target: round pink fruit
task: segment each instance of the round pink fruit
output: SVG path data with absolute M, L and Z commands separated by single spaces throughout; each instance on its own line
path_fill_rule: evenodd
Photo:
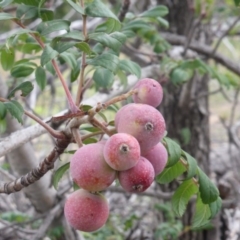
M 108 204 L 106 198 L 102 195 L 98 193 L 94 194 L 82 189 L 80 189 L 71 194 L 68 198 L 65 204 L 64 212 L 66 219 L 72 227 L 76 229 L 81 231 L 90 232 L 95 231 L 102 227 L 106 222 L 108 218 L 109 214 L 109 209 Z
M 103 152 L 104 144 L 100 143 L 93 143 L 91 144 L 85 145 L 77 150 L 73 156 L 70 162 L 70 172 L 71 176 L 76 184 L 80 187 L 86 190 L 95 192 L 96 191 L 100 191 L 105 189 L 112 184 L 116 177 L 116 171 L 109 167 L 109 166 L 104 159 Z
M 152 165 L 148 160 L 141 156 L 137 164 L 132 168 L 128 170 L 119 172 L 118 178 L 121 186 L 122 186 L 125 191 L 130 192 L 134 192 L 136 193 L 145 191 L 152 183 L 154 180 L 155 174 L 154 169 Z
M 159 143 L 152 148 L 152 149 L 147 152 L 143 154 L 143 158 L 144 157 L 148 160 L 149 160 L 151 164 L 152 164 L 155 171 L 155 176 L 156 176 L 162 172 L 166 165 L 168 158 L 168 154 L 166 149 L 162 143 L 160 141 Z
M 141 103 L 150 105 L 154 107 L 157 107 L 162 101 L 163 95 L 163 91 L 161 86 L 156 80 L 148 78 L 145 78 L 141 80 L 137 82 L 137 83 L 134 87 L 137 91 L 137 93 L 133 95 L 133 101 L 136 103 Z
M 153 107 L 149 105 L 145 104 L 140 104 L 133 103 L 126 105 L 125 109 L 122 109 L 118 117 L 117 122 L 116 128 L 119 133 L 127 133 L 133 136 L 138 140 L 142 153 L 143 153 L 149 150 L 159 142 L 163 138 L 165 131 L 165 121 L 161 113 Z
M 104 147 L 104 157 L 106 162 L 107 162 L 110 167 L 116 170 L 121 171 L 129 169 L 136 165 L 140 157 L 140 147 L 138 141 L 132 136 L 128 134 L 124 133 L 117 133 L 110 137 L 107 141 Z

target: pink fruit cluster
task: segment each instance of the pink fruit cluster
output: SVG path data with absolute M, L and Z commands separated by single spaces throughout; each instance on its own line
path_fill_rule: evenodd
M 163 93 L 161 85 L 157 81 L 147 78 L 139 81 L 134 88 L 136 91 L 133 96 L 134 103 L 127 104 L 119 110 L 115 117 L 115 125 L 117 133 L 111 136 L 107 141 L 103 141 L 86 145 L 78 149 L 73 156 L 70 163 L 70 173 L 73 180 L 81 189 L 71 194 L 66 202 L 64 210 L 66 218 L 71 226 L 79 230 L 88 232 L 95 231 L 102 227 L 107 222 L 109 211 L 107 200 L 99 192 L 109 187 L 117 177 L 120 184 L 125 191 L 136 193 L 145 191 L 152 184 L 155 176 L 162 172 L 167 162 L 167 152 L 161 141 L 165 132 L 165 122 L 163 117 L 159 111 L 154 108 L 162 102 Z

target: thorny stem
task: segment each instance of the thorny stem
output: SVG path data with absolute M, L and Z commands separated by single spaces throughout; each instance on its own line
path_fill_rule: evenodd
M 31 118 L 32 119 L 36 122 L 38 123 L 48 131 L 53 137 L 61 139 L 65 139 L 65 135 L 61 132 L 57 131 L 52 128 L 47 124 L 39 118 L 33 114 L 25 110 L 24 109 L 24 114 Z M 0 102 L 9 102 L 9 100 L 5 99 L 0 97 Z
M 79 110 L 75 104 L 73 100 L 72 96 L 66 84 L 62 74 L 55 60 L 53 58 L 52 63 L 52 64 L 61 82 L 68 100 L 69 107 L 72 113 L 77 113 Z M 38 35 L 34 33 L 30 33 L 31 36 L 38 42 L 42 49 L 46 48 L 44 43 Z M 20 26 L 21 28 L 26 29 L 26 27 L 18 20 L 13 20 L 16 24 Z
M 84 79 L 84 73 L 86 65 L 86 53 L 84 52 L 82 52 L 82 57 L 81 66 L 79 82 L 77 91 L 76 100 L 76 104 L 78 107 L 81 101 L 83 91 Z M 86 42 L 87 39 L 87 17 L 86 15 L 82 15 L 83 23 L 83 34 Z M 83 8 L 84 8 L 84 1 L 82 0 L 80 0 L 80 3 Z

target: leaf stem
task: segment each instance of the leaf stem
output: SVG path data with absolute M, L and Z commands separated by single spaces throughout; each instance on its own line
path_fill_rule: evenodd
M 84 78 L 84 73 L 86 66 L 86 53 L 84 52 L 82 52 L 82 56 L 81 67 L 79 81 L 77 92 L 76 99 L 76 105 L 79 106 L 79 104 L 80 104 L 83 92 Z M 86 42 L 87 38 L 87 17 L 86 15 L 82 15 L 83 23 L 83 34 Z M 80 3 L 83 8 L 84 8 L 84 1 L 82 0 L 80 0 Z
M 70 111 L 73 113 L 77 113 L 79 110 L 77 106 L 76 106 L 74 102 L 71 94 L 66 84 L 62 74 L 55 60 L 53 58 L 52 63 L 52 64 L 60 80 L 65 92 L 68 102 Z M 38 35 L 34 33 L 30 33 L 30 34 L 38 43 L 41 47 L 43 49 L 45 48 L 45 44 L 44 43 Z M 20 26 L 21 28 L 26 29 L 26 27 L 20 22 L 22 21 L 17 20 L 13 20 L 16 24 Z

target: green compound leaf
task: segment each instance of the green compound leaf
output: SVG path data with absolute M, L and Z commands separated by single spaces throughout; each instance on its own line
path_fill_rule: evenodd
M 141 70 L 140 66 L 136 63 L 130 60 L 120 60 L 118 67 L 119 69 L 131 74 L 133 74 L 137 76 L 139 79 L 141 76 Z
M 9 49 L 3 48 L 1 51 L 1 56 L 0 61 L 3 69 L 6 71 L 10 69 L 11 69 L 14 64 L 15 55 L 13 49 Z
M 24 112 L 23 108 L 22 107 L 17 101 L 13 100 L 12 101 L 6 102 L 4 102 L 4 104 L 6 108 L 11 115 L 18 120 L 19 123 L 23 123 L 22 116 Z
M 216 201 L 219 195 L 219 192 L 217 188 L 211 181 L 205 173 L 199 168 L 198 167 L 199 183 L 200 187 L 199 188 L 201 198 L 203 203 L 208 204 L 213 202 Z
M 209 204 L 210 209 L 211 213 L 211 218 L 214 218 L 216 215 L 220 210 L 222 206 L 222 200 L 219 196 L 217 199 L 217 200 Z
M 117 21 L 119 21 L 117 16 L 110 10 L 108 6 L 107 6 L 99 0 L 94 0 L 87 4 L 86 3 L 85 14 L 92 17 L 101 17 L 112 18 L 116 20 Z
M 47 81 L 46 73 L 44 69 L 44 67 L 43 69 L 40 65 L 39 67 L 37 67 L 35 71 L 35 75 L 36 81 L 40 89 L 43 91 L 46 85 Z
M 57 190 L 58 184 L 60 180 L 63 176 L 65 172 L 69 169 L 70 165 L 70 162 L 67 163 L 63 165 L 59 168 L 56 171 L 53 176 L 53 185 L 56 190 Z
M 209 219 L 211 216 L 211 212 L 208 204 L 204 204 L 202 201 L 201 197 L 198 195 L 196 206 L 196 210 L 192 221 L 192 229 L 198 229 L 203 227 L 209 224 Z
M 198 187 L 194 181 L 192 180 L 194 179 L 190 179 L 185 181 L 184 181 L 175 192 L 173 196 L 171 201 L 173 210 L 177 216 L 181 217 L 184 213 L 186 209 L 186 207 L 191 197 L 198 192 Z
M 3 13 L 0 13 L 0 21 L 3 20 L 9 20 L 18 19 L 10 14 L 6 13 L 1 12 Z
M 88 64 L 91 65 L 96 66 L 100 66 L 109 70 L 113 72 L 114 73 L 116 72 L 118 67 L 119 61 L 118 57 L 116 55 L 108 53 L 102 53 L 104 54 L 100 55 L 93 59 L 88 61 Z
M 112 85 L 114 81 L 114 76 L 113 72 L 105 68 L 98 68 L 94 73 L 93 78 L 94 82 L 100 87 L 107 88 L 111 86 L 112 86 Z
M 164 139 L 165 143 L 166 141 L 167 147 L 166 146 L 168 153 L 168 160 L 167 167 L 169 167 L 175 164 L 180 159 L 181 153 L 181 148 L 176 142 L 169 138 L 165 137 Z
M 184 150 L 183 152 L 184 156 L 185 156 L 188 163 L 188 168 L 187 179 L 192 178 L 195 174 L 196 176 L 197 170 L 197 162 L 195 158 L 194 158 L 186 152 Z
M 139 17 L 149 17 L 153 18 L 162 17 L 166 16 L 169 12 L 167 7 L 160 5 L 161 6 L 157 6 L 146 11 L 139 15 Z
M 58 56 L 59 53 L 52 48 L 48 45 L 44 48 L 42 55 L 41 56 L 41 66 L 43 66 L 49 62 L 53 59 Z
M 174 165 L 170 167 L 164 169 L 162 173 L 159 174 L 156 178 L 157 182 L 162 184 L 169 183 L 182 174 L 186 171 L 186 168 L 182 165 L 180 161 Z
M 10 92 L 8 96 L 9 100 L 12 97 L 14 97 L 15 92 L 20 90 L 22 92 L 21 96 L 25 96 L 24 97 L 28 95 L 33 89 L 34 88 L 32 83 L 29 81 L 25 81 L 27 82 L 24 82 L 19 85 Z

